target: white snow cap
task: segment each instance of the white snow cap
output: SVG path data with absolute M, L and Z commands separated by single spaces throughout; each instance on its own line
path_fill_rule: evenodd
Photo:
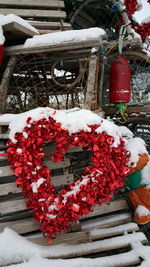
M 9 14 L 5 16 L 5 15 L 0 14 L 0 23 L 1 27 L 3 25 L 5 25 L 12 22 L 16 22 L 21 25 L 33 31 L 38 34 L 39 34 L 38 30 L 32 26 L 26 21 L 20 17 L 13 14 Z
M 1 24 L 0 26 L 0 45 L 3 45 L 5 40 L 5 38 L 3 34 L 3 30 Z
M 74 133 L 81 132 L 79 131 L 83 130 L 90 133 L 91 129 L 88 125 L 101 125 L 96 130 L 97 133 L 100 133 L 104 131 L 109 135 L 114 137 L 114 142 L 112 146 L 117 147 L 120 143 L 120 138 L 122 137 L 121 132 L 119 126 L 116 125 L 112 122 L 106 119 L 101 118 L 100 116 L 91 111 L 83 109 L 79 109 L 63 110 L 55 110 L 47 107 L 45 108 L 40 108 L 34 109 L 24 113 L 18 114 L 7 114 L 0 116 L 0 122 L 9 122 L 10 134 L 9 138 L 14 142 L 16 142 L 15 138 L 15 133 L 19 132 L 23 132 L 23 130 L 26 125 L 26 122 L 27 118 L 31 117 L 33 123 L 33 121 L 37 121 L 45 118 L 47 121 L 51 116 L 56 122 L 61 123 L 62 130 L 63 129 L 64 129 L 68 130 L 70 135 Z M 30 127 L 32 126 L 29 124 L 26 126 Z
M 128 140 L 126 144 L 126 148 L 131 154 L 129 163 L 128 164 L 130 168 L 132 162 L 133 163 L 135 164 L 131 166 L 134 167 L 135 167 L 139 159 L 139 154 L 144 154 L 144 153 L 148 154 L 148 151 L 146 149 L 145 142 L 142 138 L 136 137 L 134 138 L 132 138 Z
M 67 42 L 82 41 L 91 40 L 95 39 L 100 40 L 103 38 L 107 39 L 106 38 L 106 33 L 103 29 L 95 27 L 95 28 L 84 29 L 80 30 L 72 30 L 53 33 L 43 34 L 44 35 L 35 36 L 32 38 L 27 39 L 24 45 L 24 47 L 31 47 L 35 46 L 48 45 L 48 46 L 58 44 L 63 44 Z
M 126 127 L 125 126 L 121 126 L 119 127 L 121 132 L 123 138 L 124 137 L 125 139 L 129 139 L 133 138 L 133 132 Z

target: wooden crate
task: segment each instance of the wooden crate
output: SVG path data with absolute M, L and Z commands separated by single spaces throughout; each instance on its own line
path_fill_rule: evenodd
M 33 1 L 27 0 L 12 0 L 14 1 L 8 0 L 0 0 L 0 13 L 4 15 L 7 15 L 12 13 L 23 18 L 28 20 L 33 26 L 43 32 L 40 33 L 47 33 L 43 31 L 45 31 L 50 30 L 48 31 L 55 30 L 62 30 L 71 29 L 71 25 L 69 23 L 65 23 L 66 16 L 64 0 L 31 0 Z

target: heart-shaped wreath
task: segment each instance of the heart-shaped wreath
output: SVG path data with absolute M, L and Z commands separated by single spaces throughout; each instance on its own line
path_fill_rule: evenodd
M 107 120 L 101 118 L 97 115 L 87 110 L 71 112 L 57 111 L 47 108 L 41 108 L 27 114 L 19 120 L 13 124 L 15 126 L 10 125 L 12 137 L 9 141 L 8 156 L 8 161 L 12 162 L 11 168 L 13 169 L 17 178 L 17 185 L 22 188 L 22 194 L 28 198 L 26 204 L 28 208 L 34 210 L 34 219 L 40 222 L 40 229 L 44 232 L 44 236 L 51 238 L 55 238 L 58 233 L 65 232 L 67 226 L 72 224 L 84 214 L 91 212 L 93 207 L 97 202 L 100 206 L 103 201 L 110 201 L 110 195 L 115 193 L 117 188 L 123 186 L 123 178 L 127 176 L 128 170 L 127 164 L 129 159 L 129 154 L 125 148 L 124 142 L 119 131 L 119 127 Z M 91 149 L 93 163 L 91 167 L 86 168 L 84 174 L 82 174 L 79 180 L 75 181 L 66 188 L 57 193 L 50 181 L 50 171 L 43 164 L 44 155 L 43 150 L 43 145 L 44 141 L 55 142 L 56 146 L 56 152 L 52 156 L 52 161 L 62 161 L 65 153 L 69 147 L 76 146 L 81 147 L 85 150 Z M 16 124 L 21 125 L 19 131 Z

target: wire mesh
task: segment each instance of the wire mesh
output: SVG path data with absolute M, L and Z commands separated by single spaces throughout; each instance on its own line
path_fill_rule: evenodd
M 87 0 L 82 3 L 80 3 L 76 1 L 74 1 L 74 6 L 73 15 L 71 16 L 70 23 L 71 23 L 73 28 L 76 29 L 80 29 L 94 27 L 99 27 L 105 30 L 107 34 L 109 40 L 112 40 L 118 38 L 118 34 L 119 26 L 121 25 L 119 12 L 115 9 L 112 10 L 113 1 L 109 0 L 102 1 L 98 0 Z M 68 2 L 67 0 L 66 3 Z
M 6 112 L 11 112 L 16 113 L 26 111 L 37 107 L 44 106 L 42 107 L 48 106 L 52 108 L 59 109 L 67 109 L 75 107 L 82 107 L 84 101 L 84 97 L 85 93 L 87 80 L 88 62 L 88 58 L 77 59 L 59 60 L 57 61 L 53 60 L 49 60 L 49 56 L 45 53 L 42 57 L 34 54 L 24 55 L 19 56 L 13 75 L 10 82 L 7 98 L 6 105 Z

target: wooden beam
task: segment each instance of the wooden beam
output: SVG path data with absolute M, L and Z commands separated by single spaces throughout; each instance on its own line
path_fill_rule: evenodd
M 71 24 L 63 22 L 62 23 L 58 22 L 52 22 L 36 21 L 28 21 L 31 25 L 38 29 L 43 30 L 59 30 L 57 29 L 63 28 L 64 30 L 68 30 L 72 28 L 71 25 Z
M 95 205 L 93 210 L 94 211 L 88 214 L 83 215 L 82 218 L 83 219 L 105 214 L 111 212 L 122 210 L 128 210 L 129 208 L 127 204 L 126 200 L 120 199 L 121 200 L 112 201 L 107 203 L 103 203 L 102 206 Z
M 136 231 L 140 230 L 139 229 L 138 225 L 135 223 L 127 223 L 129 224 L 117 225 L 119 226 L 103 229 L 97 229 L 97 228 L 90 231 L 89 234 L 89 240 L 91 241 L 104 238 L 114 236 L 120 235 L 126 233 L 124 232 L 129 233 Z
M 5 110 L 7 94 L 10 80 L 12 76 L 17 60 L 17 57 L 15 56 L 11 56 L 9 60 L 3 75 L 1 80 L 0 87 L 0 114 L 3 114 Z
M 59 162 L 55 162 L 48 160 L 44 160 L 43 165 L 44 165 L 51 170 L 63 168 L 69 167 L 70 165 L 70 161 L 67 157 L 65 160 L 64 158 L 64 161 Z M 4 177 L 8 176 L 15 175 L 13 170 L 9 167 L 11 166 L 6 166 L 4 167 L 0 167 L 0 177 Z
M 131 234 L 119 236 L 103 240 L 96 241 L 90 243 L 90 242 L 73 245 L 67 245 L 65 244 L 59 245 L 59 250 L 57 246 L 58 245 L 51 245 L 51 252 L 49 256 L 49 258 L 53 259 L 62 258 L 71 258 L 101 252 L 107 251 L 107 252 L 115 249 L 125 248 L 130 247 L 132 242 L 136 242 L 138 241 L 146 244 L 147 243 L 147 239 L 144 234 L 145 233 L 137 233 L 139 232 Z
M 74 177 L 73 174 L 63 174 L 65 175 L 55 176 L 51 176 L 51 184 L 52 184 L 56 187 L 63 185 L 66 185 L 72 183 L 74 181 Z M 9 193 L 13 194 L 17 194 L 22 192 L 21 188 L 18 188 L 15 182 L 11 183 L 0 184 L 0 196 L 5 196 L 9 194 Z M 7 204 L 9 205 L 8 201 L 7 203 L 4 204 L 8 205 Z M 6 209 L 7 211 L 7 206 Z
M 30 218 L 25 218 L 27 219 L 22 219 L 14 221 L 6 222 L 1 222 L 0 225 L 0 232 L 1 232 L 6 228 L 4 227 L 8 227 L 13 230 L 19 234 L 24 234 L 29 233 L 34 231 L 39 230 L 40 225 L 37 221 L 33 220 Z
M 85 95 L 85 99 L 84 106 L 85 109 L 94 110 L 100 109 L 101 111 L 101 107 L 98 107 L 98 86 L 99 62 L 99 56 L 95 55 L 92 55 L 90 58 L 89 63 L 88 78 L 87 83 L 87 87 Z
M 4 50 L 5 56 L 17 55 L 34 53 L 51 52 L 63 51 L 71 49 L 74 50 L 87 48 L 91 48 L 95 46 L 99 46 L 100 44 L 101 39 L 98 38 L 96 39 L 81 41 L 76 41 L 63 43 L 59 44 L 42 46 L 28 47 L 24 47 L 24 45 L 20 45 L 8 47 L 7 46 Z
M 101 217 L 93 218 L 89 218 L 91 219 L 81 221 L 81 227 L 82 231 L 86 230 L 86 231 L 94 229 L 104 229 L 110 227 L 116 226 L 127 223 L 132 222 L 132 218 L 130 213 L 122 211 L 122 213 L 117 213 L 117 212 L 113 214 L 109 215 L 105 214 L 105 216 Z
M 18 16 L 25 18 L 54 18 L 61 19 L 59 18 L 65 19 L 66 17 L 66 12 L 65 12 L 61 10 L 47 10 L 31 9 L 14 9 L 0 8 L 0 14 L 7 15 L 12 13 Z
M 136 113 L 145 112 L 145 113 L 150 112 L 150 105 L 143 105 L 145 104 L 142 105 L 128 106 L 127 111 L 128 114 Z M 116 114 L 117 110 L 116 107 L 103 107 L 103 111 L 107 112 L 106 113 L 106 115 L 112 115 Z
M 22 38 L 26 38 L 33 37 L 33 36 L 38 34 L 37 32 L 30 29 L 16 22 L 10 22 L 10 23 L 3 25 L 2 26 L 4 33 L 5 37 L 8 39 L 9 39 L 11 35 L 12 37 L 17 38 L 21 37 Z
M 63 8 L 65 7 L 64 2 L 65 1 L 59 0 L 43 0 L 45 1 L 37 0 L 12 0 L 14 1 L 10 0 L 0 0 L 0 6 L 13 6 L 26 7 L 24 6 L 31 7 L 35 7 L 46 8 L 44 7 L 51 8 Z

